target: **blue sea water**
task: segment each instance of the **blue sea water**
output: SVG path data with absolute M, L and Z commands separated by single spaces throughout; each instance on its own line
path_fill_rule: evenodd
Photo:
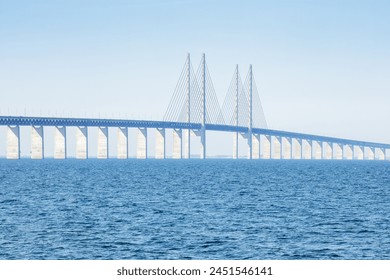
M 390 259 L 390 162 L 375 161 L 302 161 L 194 160 L 62 160 L 48 160 L 39 161 L 25 160 L 14 161 L 0 160 L 0 259 Z

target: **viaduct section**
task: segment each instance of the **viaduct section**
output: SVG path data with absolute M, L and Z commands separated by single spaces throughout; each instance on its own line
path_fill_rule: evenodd
M 149 129 L 155 129 L 155 158 L 164 159 L 168 157 L 179 159 L 191 157 L 191 139 L 198 138 L 200 145 L 199 157 L 203 159 L 207 157 L 207 131 L 218 131 L 231 132 L 233 136 L 232 158 L 238 159 L 239 137 L 245 138 L 247 145 L 247 159 L 318 159 L 359 160 L 389 160 L 390 154 L 390 144 L 386 144 L 329 137 L 268 129 L 254 78 L 251 64 L 243 82 L 237 65 L 222 107 L 220 106 L 214 88 L 203 53 L 202 59 L 196 71 L 193 69 L 189 54 L 184 65 L 177 85 L 164 117 L 163 121 L 103 119 L 0 116 L 0 126 L 7 126 L 6 134 L 7 142 L 6 159 L 20 159 L 20 126 L 31 126 L 31 159 L 43 159 L 45 155 L 44 137 L 45 127 L 54 127 L 54 159 L 68 159 L 67 142 L 67 127 L 76 127 L 76 158 L 85 159 L 89 158 L 88 133 L 89 129 L 97 129 L 97 158 L 106 159 L 110 157 L 108 146 L 110 137 L 108 131 L 109 126 L 117 128 L 117 159 L 129 159 L 129 145 L 128 134 L 129 129 L 137 129 L 136 152 L 136 157 L 145 160 L 148 156 L 148 133 Z M 168 129 L 173 131 L 173 148 L 171 156 L 166 154 L 166 133 Z

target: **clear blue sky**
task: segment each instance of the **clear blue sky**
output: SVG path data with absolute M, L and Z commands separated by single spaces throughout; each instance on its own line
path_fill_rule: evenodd
M 188 51 L 196 67 L 204 51 L 220 102 L 226 93 L 235 65 L 239 64 L 243 77 L 251 62 L 267 119 L 270 128 L 390 143 L 390 1 L 325 0 L 275 1 L 123 1 L 49 0 L 21 1 L 0 0 L 0 115 L 15 114 L 34 114 L 78 115 L 135 117 L 162 119 Z

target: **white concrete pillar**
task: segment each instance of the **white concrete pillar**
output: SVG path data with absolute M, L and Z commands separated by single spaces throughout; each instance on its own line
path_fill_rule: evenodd
M 148 146 L 147 145 L 147 128 L 138 128 L 137 137 L 137 159 L 147 159 Z
M 280 159 L 284 159 L 283 158 L 284 144 L 283 137 L 280 137 Z
M 182 130 L 180 129 L 174 129 L 173 132 L 173 149 L 172 158 L 177 159 L 182 159 Z
M 389 149 L 385 149 L 385 160 L 390 160 L 390 150 Z
M 319 141 L 312 141 L 312 147 L 313 151 L 312 155 L 312 159 L 322 159 L 322 146 Z
M 364 147 L 364 159 L 367 160 L 374 160 L 375 155 L 374 150 L 372 147 Z
M 346 160 L 352 160 L 353 158 L 353 146 L 351 145 L 343 145 L 343 159 Z
M 360 146 L 353 145 L 355 146 L 353 146 L 354 152 L 354 159 L 357 160 L 363 160 L 364 158 L 363 151 L 364 147 Z
M 206 159 L 207 155 L 206 142 L 206 129 L 204 128 L 205 129 L 201 129 L 201 133 L 200 137 L 201 135 L 200 150 L 200 158 L 202 159 Z
M 302 139 L 302 159 L 311 159 L 312 157 L 312 140 Z
M 281 137 L 277 136 L 272 136 L 271 139 L 272 139 L 271 142 L 272 153 L 271 156 L 272 159 L 281 159 Z
M 271 155 L 271 144 L 270 146 L 271 141 L 271 137 L 267 135 L 263 135 L 261 136 L 260 145 L 261 143 L 260 150 L 260 158 L 263 159 L 270 159 Z
M 302 159 L 302 140 L 297 138 L 293 138 L 292 141 L 293 150 L 293 154 L 292 158 L 295 159 Z
M 238 144 L 238 138 L 239 134 L 238 132 L 234 132 L 233 139 L 233 159 L 238 159 L 238 151 L 239 153 Z
M 88 127 L 77 127 L 76 130 L 76 158 L 79 159 L 87 159 L 88 157 Z
M 126 127 L 118 127 L 117 134 L 117 158 L 120 159 L 128 159 L 128 128 Z
M 183 158 L 188 159 L 190 158 L 190 144 L 191 134 L 191 130 L 187 129 L 183 129 L 185 130 L 182 130 L 183 148 Z
M 325 156 L 326 146 L 326 142 L 322 142 L 324 141 L 320 142 L 319 143 L 320 147 L 321 145 L 321 153 L 320 157 L 322 160 L 327 158 Z
M 324 159 L 328 160 L 332 159 L 332 154 L 333 152 L 332 147 L 332 143 L 326 142 L 321 142 L 322 147 L 321 151 L 322 149 L 322 159 Z
M 31 159 L 43 159 L 44 157 L 44 131 L 43 126 L 32 126 L 31 129 Z
M 107 159 L 109 156 L 108 143 L 108 127 L 98 127 L 98 145 L 97 158 L 100 159 Z
M 375 149 L 372 147 L 367 147 L 368 149 L 368 154 L 367 152 L 368 156 L 368 160 L 375 160 Z
M 259 159 L 260 157 L 260 135 L 258 134 L 252 134 L 252 159 Z
M 292 139 L 290 138 L 282 137 L 281 140 L 283 144 L 282 158 L 285 159 L 292 159 Z
M 9 159 L 19 159 L 20 157 L 20 130 L 19 126 L 7 126 L 7 141 L 6 158 Z
M 54 135 L 54 158 L 57 159 L 66 159 L 67 157 L 66 137 L 66 127 L 64 126 L 60 127 L 56 126 L 55 128 Z
M 253 134 L 251 130 L 252 129 L 250 129 L 247 134 L 245 138 L 247 139 L 247 159 L 252 159 L 253 157 L 253 153 L 252 155 L 253 149 L 252 141 L 253 139 Z
M 165 159 L 166 157 L 166 153 L 165 134 L 165 129 L 163 128 L 159 129 L 158 127 L 156 130 L 156 143 L 155 158 L 158 159 Z
M 375 159 L 378 160 L 384 160 L 385 158 L 385 149 L 380 148 L 376 148 L 374 149 L 375 153 Z
M 333 159 L 337 160 L 341 160 L 343 156 L 342 145 L 343 144 L 333 143 Z

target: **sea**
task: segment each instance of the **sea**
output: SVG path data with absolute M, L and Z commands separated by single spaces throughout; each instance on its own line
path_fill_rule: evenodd
M 390 259 L 390 161 L 248 160 L 215 159 L 199 160 L 135 160 L 96 159 L 82 160 L 71 159 L 63 160 L 10 160 L 0 159 L 0 259 L 42 260 L 115 259 L 217 259 L 321 260 L 342 259 L 353 260 Z

